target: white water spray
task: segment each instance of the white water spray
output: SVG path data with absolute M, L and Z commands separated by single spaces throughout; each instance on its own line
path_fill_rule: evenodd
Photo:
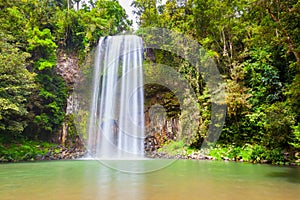
M 96 54 L 93 78 L 93 90 L 91 100 L 90 114 L 87 138 L 87 146 L 90 156 L 98 159 L 105 158 L 118 158 L 143 156 L 144 152 L 144 100 L 142 64 L 143 60 L 143 43 L 140 37 L 133 35 L 122 35 L 110 37 L 101 38 L 98 45 Z

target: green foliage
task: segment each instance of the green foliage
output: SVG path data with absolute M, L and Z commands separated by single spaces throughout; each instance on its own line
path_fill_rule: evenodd
M 240 146 L 228 145 L 222 146 L 218 145 L 214 148 L 210 150 L 209 155 L 214 157 L 217 160 L 221 160 L 228 159 L 237 161 L 242 160 L 246 162 L 261 163 L 269 163 L 283 165 L 287 161 L 284 156 L 284 153 L 280 148 L 268 149 L 264 146 L 260 145 L 254 145 L 246 144 L 241 147 Z
M 28 33 L 28 42 L 27 51 L 29 51 L 32 55 L 35 62 L 35 68 L 40 71 L 45 69 L 46 68 L 52 68 L 55 66 L 56 62 L 56 50 L 57 46 L 54 41 L 54 37 L 52 35 L 50 30 L 48 29 L 43 29 L 41 32 L 38 27 L 34 27 L 33 30 L 29 30 Z
M 299 30 L 300 6 L 299 1 L 257 1 L 251 0 L 239 1 L 197 0 L 179 1 L 169 0 L 164 5 L 158 6 L 156 1 L 136 0 L 133 5 L 141 27 L 154 26 L 174 30 L 191 36 L 201 44 L 215 60 L 226 84 L 226 103 L 228 108 L 226 122 L 219 141 L 224 144 L 234 144 L 238 147 L 247 144 L 261 146 L 256 149 L 259 153 L 261 148 L 275 157 L 279 151 L 291 151 L 295 146 L 296 137 L 295 124 L 299 124 L 300 116 L 300 89 L 300 84 Z M 190 83 L 195 91 L 199 102 L 200 118 L 200 126 L 196 135 L 192 144 L 193 147 L 200 147 L 209 125 L 211 103 L 209 98 L 209 94 L 205 93 L 205 84 L 199 75 L 193 71 L 193 67 L 189 66 L 186 61 L 168 52 L 154 50 L 154 61 L 172 66 L 181 73 Z M 188 113 L 181 113 L 183 119 Z M 190 140 L 186 140 L 186 144 L 190 144 Z M 274 153 L 269 149 L 274 148 Z
M 291 127 L 295 124 L 295 116 L 293 112 L 284 103 L 280 102 L 273 104 L 265 109 L 266 116 L 265 127 L 266 132 L 263 138 L 262 139 L 262 144 L 269 148 L 275 148 L 282 147 L 280 148 L 288 149 L 288 143 L 290 136 L 290 134 L 292 131 Z
M 219 143 L 227 144 L 221 152 L 215 152 L 217 157 L 227 156 L 231 158 L 239 157 L 257 162 L 267 160 L 281 163 L 286 161 L 281 157 L 284 151 L 299 151 L 300 95 L 300 5 L 299 1 L 263 1 L 245 0 L 241 1 L 197 0 L 178 1 L 170 0 L 163 5 L 157 6 L 157 2 L 152 0 L 134 0 L 133 4 L 141 27 L 153 26 L 167 28 L 191 36 L 200 43 L 215 60 L 226 84 L 226 101 L 228 108 L 226 123 Z M 74 10 L 72 6 L 68 8 L 66 0 L 48 1 L 24 0 L 18 2 L 3 0 L 0 4 L 0 136 L 8 138 L 26 136 L 30 138 L 51 138 L 60 128 L 65 116 L 66 97 L 68 92 L 64 81 L 55 73 L 56 55 L 59 48 L 69 51 L 75 51 L 84 57 L 102 36 L 113 35 L 128 29 L 131 22 L 126 19 L 126 13 L 116 0 L 107 0 L 89 1 L 80 10 Z M 186 127 L 192 129 L 191 138 L 170 145 L 170 151 L 188 148 L 184 144 L 199 148 L 207 133 L 210 123 L 212 102 L 203 79 L 195 67 L 182 58 L 167 51 L 153 50 L 152 61 L 174 67 L 190 84 L 196 94 L 200 116 L 192 118 L 200 121 L 200 127 Z M 165 96 L 170 99 L 169 106 L 178 103 L 172 94 L 165 92 Z M 182 119 L 189 119 L 191 111 L 182 114 Z M 180 109 L 170 111 L 172 116 L 178 115 L 181 111 Z M 25 144 L 23 151 L 33 152 Z M 88 113 L 82 113 L 82 119 L 87 119 Z M 191 104 L 187 98 L 183 106 Z M 12 159 L 19 156 L 10 152 Z M 21 154 L 20 158 L 27 159 L 26 155 Z M 80 127 L 85 128 L 81 119 Z M 0 150 L 7 149 L 2 144 Z M 75 127 L 69 126 L 72 132 Z
M 63 10 L 56 12 L 55 19 L 56 17 L 56 40 L 59 47 L 67 49 L 84 49 L 87 41 L 84 39 L 85 29 L 84 24 L 81 23 L 80 18 L 80 13 L 72 9 L 68 10 Z
M 74 138 L 76 135 L 77 134 L 75 121 L 74 116 L 75 115 L 69 114 L 67 116 L 66 114 L 66 119 L 65 119 L 68 129 L 67 131 L 70 138 Z
M 57 61 L 56 54 L 61 49 L 84 56 L 98 41 L 99 37 L 111 34 L 115 34 L 124 30 L 128 30 L 130 23 L 126 18 L 125 11 L 116 0 L 105 0 L 91 1 L 78 10 L 74 10 L 72 5 L 68 8 L 68 2 L 64 0 L 51 0 L 47 1 L 25 0 L 16 2 L 4 0 L 0 2 L 0 138 L 7 143 L 17 140 L 21 138 L 34 139 L 51 140 L 61 128 L 62 123 L 67 119 L 70 132 L 75 133 L 75 125 L 71 123 L 72 117 L 65 117 L 66 100 L 69 91 L 64 80 L 56 72 L 55 66 Z M 30 145 L 18 146 L 12 145 L 7 151 L 7 155 L 12 155 L 7 160 L 26 160 L 35 156 L 34 149 L 29 148 Z M 27 155 L 23 154 L 23 149 L 30 153 Z M 14 152 L 18 149 L 20 152 Z
M 209 155 L 213 156 L 216 160 L 222 160 L 226 158 L 232 160 L 238 160 L 243 159 L 243 161 L 248 162 L 252 159 L 251 158 L 253 151 L 252 146 L 248 144 L 246 144 L 242 147 L 236 146 L 238 147 L 236 147 L 232 145 L 222 146 L 218 145 L 214 148 L 209 151 Z
M 132 2 L 132 6 L 134 6 L 136 10 L 133 12 L 139 16 L 139 19 L 138 24 L 145 27 L 149 26 L 153 26 L 157 25 L 158 11 L 157 13 L 156 5 L 156 1 L 154 0 L 136 0 Z
M 183 154 L 183 153 L 187 147 L 187 146 L 183 140 L 178 140 L 180 141 L 171 141 L 163 146 L 159 149 L 158 148 L 158 152 L 163 152 L 173 156 L 179 154 Z
M 0 135 L 7 134 L 8 137 L 13 136 L 17 136 L 23 131 L 26 126 L 26 121 L 28 98 L 35 87 L 34 80 L 34 74 L 29 72 L 26 68 L 26 65 L 28 65 L 27 61 L 29 54 L 21 51 L 9 42 L 14 38 L 1 32 L 0 29 Z
M 98 0 L 91 9 L 80 10 L 80 18 L 81 22 L 84 26 L 84 30 L 85 35 L 84 40 L 87 41 L 86 48 L 88 48 L 92 45 L 96 44 L 101 36 L 112 34 L 116 34 L 124 30 L 127 30 L 129 22 L 126 18 L 126 13 L 124 9 L 120 5 L 117 1 L 113 0 L 108 1 L 104 0 Z
M 285 93 L 287 97 L 287 102 L 288 104 L 295 113 L 297 115 L 296 119 L 297 119 L 299 123 L 300 119 L 300 73 L 298 74 L 296 74 L 292 82 L 292 83 L 287 86 L 287 89 Z
M 40 157 L 46 156 L 50 149 L 55 149 L 55 151 L 59 151 L 59 150 L 58 148 L 57 150 L 55 145 L 43 142 L 41 143 L 30 141 L 20 141 L 16 143 L 4 144 L 0 144 L 0 163 L 3 162 L 7 162 L 28 161 L 32 161 L 39 157 L 42 158 Z
M 46 139 L 50 139 L 52 134 L 57 132 L 60 128 L 64 120 L 65 116 L 65 111 L 67 96 L 67 88 L 64 80 L 51 69 L 43 69 L 37 76 L 37 80 L 40 84 L 39 87 L 39 91 L 37 90 L 35 91 L 34 96 L 32 96 L 34 103 L 31 107 L 30 113 L 33 118 L 31 122 L 28 122 L 30 126 L 26 129 L 25 133 L 28 137 L 35 138 Z M 33 128 L 34 132 L 31 131 Z
M 117 1 L 113 0 L 99 0 L 94 2 L 91 6 L 86 5 L 81 9 L 77 11 L 72 9 L 68 10 L 61 10 L 57 12 L 55 17 L 57 30 L 56 33 L 57 37 L 57 41 L 61 47 L 68 49 L 74 48 L 78 50 L 82 50 L 87 51 L 96 44 L 101 36 L 109 35 L 113 35 L 129 29 L 130 22 L 126 18 L 126 12 L 120 5 Z
M 276 148 L 269 150 L 264 147 L 265 146 L 256 145 L 255 147 L 254 145 L 253 151 L 250 158 L 254 163 L 261 162 L 269 162 L 273 164 L 284 164 L 285 160 L 284 155 L 282 150 L 278 148 Z
M 245 66 L 244 70 L 246 71 L 246 84 L 251 90 L 251 96 L 250 101 L 254 106 L 263 102 L 268 103 L 272 103 L 281 99 L 282 97 L 282 84 L 280 80 L 279 72 L 276 68 L 271 66 L 272 64 L 271 53 L 264 49 L 257 49 L 250 52 L 251 59 L 249 59 L 245 62 Z
M 292 126 L 293 130 L 292 138 L 292 142 L 288 143 L 291 145 L 295 148 L 298 149 L 300 149 L 300 124 L 299 122 L 297 126 Z

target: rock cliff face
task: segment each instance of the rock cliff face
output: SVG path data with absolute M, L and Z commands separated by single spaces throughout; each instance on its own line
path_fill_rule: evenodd
M 74 85 L 76 81 L 79 77 L 79 70 L 78 59 L 76 55 L 72 54 L 68 54 L 64 52 L 60 52 L 57 57 L 57 61 L 56 72 L 61 76 L 62 76 L 66 83 L 69 89 L 69 94 L 73 94 L 72 93 L 74 89 Z M 72 114 L 75 101 L 72 96 L 73 95 L 69 95 L 67 101 L 66 114 Z
M 174 94 L 168 89 L 162 86 L 156 85 L 145 85 L 145 124 L 146 128 L 145 149 L 146 153 L 150 153 L 155 151 L 159 148 L 166 142 L 169 140 L 176 140 L 178 136 L 179 130 L 179 122 L 180 108 L 179 103 L 176 98 Z
M 61 144 L 61 145 L 66 146 L 64 145 L 70 146 L 83 147 L 83 145 L 74 128 L 74 125 L 71 119 L 70 119 L 73 113 L 73 108 L 75 104 L 76 106 L 76 100 L 74 99 L 73 98 L 72 94 L 74 89 L 74 85 L 76 81 L 79 77 L 79 70 L 78 57 L 74 54 L 69 54 L 63 51 L 60 51 L 57 56 L 57 60 L 56 73 L 58 74 L 64 79 L 69 90 L 69 95 L 67 99 L 66 112 L 67 116 L 65 121 L 62 126 L 61 130 L 59 132 L 57 137 Z
M 172 118 L 168 119 L 158 119 L 160 120 L 154 119 L 147 119 L 150 120 L 145 122 L 150 124 L 146 127 L 146 137 L 144 143 L 145 148 L 145 152 L 149 153 L 154 152 L 159 148 L 166 142 L 169 140 L 175 140 L 177 139 L 177 135 L 179 131 L 179 120 L 175 118 Z
M 63 78 L 66 82 L 66 84 L 72 88 L 76 80 L 79 76 L 79 71 L 78 60 L 77 56 L 70 54 L 68 54 L 64 52 L 60 52 L 57 56 L 57 61 L 56 72 L 63 77 Z

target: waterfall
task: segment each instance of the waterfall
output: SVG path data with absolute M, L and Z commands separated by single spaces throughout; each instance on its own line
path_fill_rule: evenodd
M 143 156 L 144 152 L 144 100 L 142 64 L 143 60 L 143 43 L 140 37 L 133 35 L 120 35 L 118 36 L 104 37 L 100 39 L 96 51 L 96 55 L 94 64 L 93 83 L 93 90 L 91 98 L 90 114 L 89 118 L 87 134 L 87 146 L 90 156 L 97 158 L 118 158 Z

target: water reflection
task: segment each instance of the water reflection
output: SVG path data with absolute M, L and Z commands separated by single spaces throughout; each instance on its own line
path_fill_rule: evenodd
M 143 199 L 141 195 L 144 190 L 144 176 L 140 174 L 136 174 L 126 173 L 107 167 L 98 162 L 99 165 L 96 164 L 93 168 L 86 168 L 84 174 L 86 183 L 82 199 L 99 199 L 103 200 L 136 199 Z M 133 165 L 135 162 L 121 161 L 114 161 L 114 164 L 118 163 L 118 165 L 125 165 L 129 164 Z M 93 161 L 96 163 L 98 161 Z
M 193 199 L 197 200 L 201 199 L 218 200 L 237 200 L 241 199 L 246 200 L 290 200 L 299 199 L 300 184 L 299 182 L 300 168 L 279 167 L 266 165 L 254 165 L 243 163 L 198 161 L 186 160 L 178 160 L 168 167 L 163 168 L 150 173 L 144 173 L 134 174 L 119 171 L 110 167 L 108 167 L 97 161 L 63 161 L 55 162 L 23 163 L 4 165 L 0 165 L 0 200 L 13 200 L 17 199 L 30 200 L 51 200 L 55 199 L 70 200 L 108 200 L 131 199 L 143 200 L 156 199 L 170 200 Z M 150 169 L 158 163 L 165 160 L 157 160 L 153 162 L 147 160 L 133 161 L 128 160 L 126 161 L 114 161 L 110 163 L 119 169 L 121 167 L 133 170 Z
M 292 183 L 300 184 L 300 168 L 298 167 L 288 167 L 290 168 L 286 168 L 288 169 L 283 171 L 277 172 L 272 172 L 267 174 L 268 177 L 279 178 L 281 178 L 286 180 Z
M 132 157 L 131 157 L 127 159 L 125 158 L 121 160 L 111 159 L 104 159 L 94 160 L 100 163 L 99 164 L 103 165 L 114 170 L 126 173 L 135 174 L 142 174 L 154 172 L 168 167 L 177 161 L 174 159 L 146 159 L 140 158 L 132 159 Z

